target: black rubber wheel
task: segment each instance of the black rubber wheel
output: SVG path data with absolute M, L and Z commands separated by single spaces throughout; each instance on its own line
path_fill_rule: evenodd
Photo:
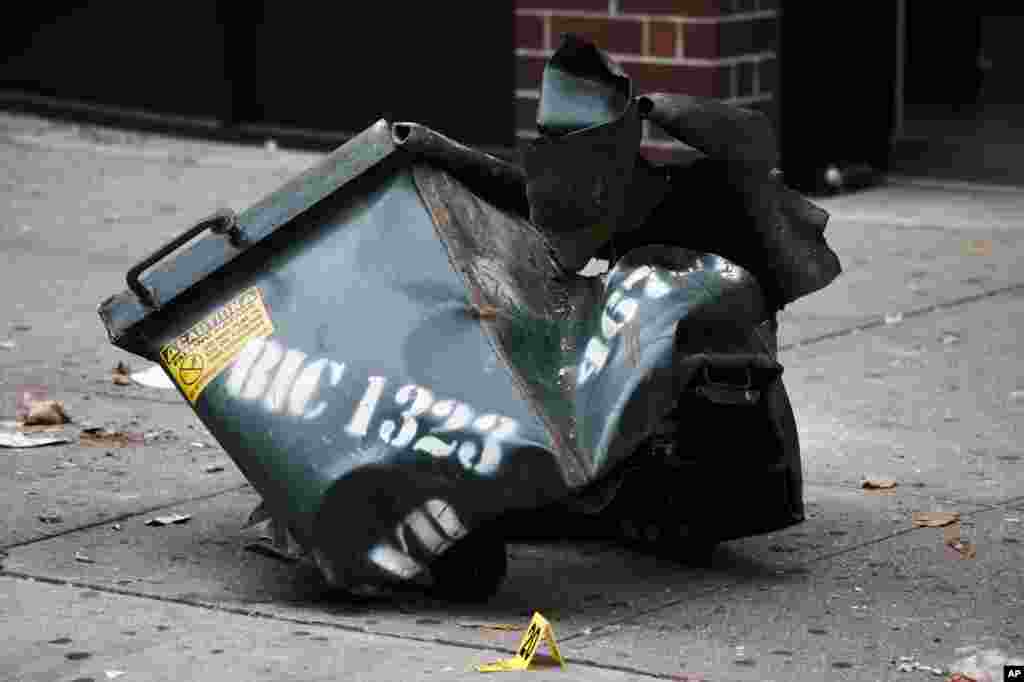
M 496 594 L 507 573 L 507 558 L 504 537 L 485 527 L 472 532 L 456 543 L 429 566 L 433 579 L 432 594 L 449 601 L 464 602 L 483 602 Z

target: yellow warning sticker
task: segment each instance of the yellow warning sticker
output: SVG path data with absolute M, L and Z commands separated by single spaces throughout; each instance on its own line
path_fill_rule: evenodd
M 188 400 L 194 403 L 208 384 L 229 364 L 250 340 L 273 335 L 274 327 L 258 287 L 252 287 L 245 290 L 171 342 L 162 347 L 160 353 L 162 361 Z
M 498 672 L 524 670 L 528 669 L 534 661 L 538 646 L 542 640 L 547 642 L 550 653 L 550 662 L 557 663 L 560 667 L 564 667 L 565 663 L 557 645 L 551 624 L 539 612 L 535 612 L 521 640 L 514 657 L 476 666 L 478 672 Z

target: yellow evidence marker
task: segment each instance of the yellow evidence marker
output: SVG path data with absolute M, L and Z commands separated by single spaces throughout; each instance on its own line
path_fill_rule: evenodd
M 528 669 L 535 656 L 538 646 L 542 639 L 547 641 L 551 657 L 555 661 L 562 667 L 566 666 L 565 662 L 558 648 L 551 624 L 539 612 L 535 612 L 521 641 L 514 657 L 476 666 L 479 672 L 519 671 Z

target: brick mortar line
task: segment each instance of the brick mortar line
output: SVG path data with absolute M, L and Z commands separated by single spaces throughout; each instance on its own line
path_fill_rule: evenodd
M 0 545 L 0 553 L 65 536 L 76 532 L 89 530 L 135 517 L 141 516 L 184 504 L 205 501 L 223 495 L 252 487 L 249 483 L 243 483 L 224 489 L 192 497 L 172 501 L 128 512 L 41 536 L 4 545 Z
M 1018 283 L 996 289 L 933 304 L 901 313 L 903 320 L 922 317 L 941 310 L 963 306 L 971 303 L 1024 289 L 1024 283 Z M 779 346 L 779 352 L 794 350 L 829 340 L 839 338 L 863 331 L 867 331 L 880 327 L 888 326 L 883 315 L 880 319 L 876 319 L 857 325 L 829 332 Z
M 514 11 L 516 16 L 545 18 L 555 16 L 570 18 L 597 19 L 627 21 L 660 21 L 680 24 L 713 25 L 763 19 L 778 18 L 778 10 L 760 10 L 722 15 L 710 17 L 678 15 L 664 15 L 643 13 L 599 12 L 583 10 L 533 9 L 521 8 Z
M 757 64 L 776 59 L 778 54 L 774 51 L 760 51 L 729 57 L 723 57 L 714 59 L 690 57 L 660 57 L 635 54 L 609 53 L 610 57 L 624 66 L 631 64 L 647 64 L 669 66 L 718 67 L 734 66 L 741 63 L 752 63 Z M 532 48 L 515 48 L 514 53 L 518 57 L 550 58 L 555 50 Z
M 182 597 L 152 594 L 140 591 L 113 587 L 99 583 L 34 574 L 23 571 L 0 569 L 0 576 L 27 582 L 36 582 L 61 587 L 91 590 L 104 593 L 184 606 L 216 612 L 296 625 L 323 627 L 351 633 L 429 644 L 436 644 L 483 652 L 515 654 L 518 649 L 492 646 L 456 640 L 438 636 L 421 636 L 371 629 L 366 626 L 346 624 L 323 619 L 290 617 L 242 607 L 201 601 L 192 601 Z M 586 667 L 628 673 L 655 679 L 676 679 L 673 675 L 653 672 L 631 667 L 566 656 L 565 662 Z M 560 639 L 568 642 L 573 636 Z

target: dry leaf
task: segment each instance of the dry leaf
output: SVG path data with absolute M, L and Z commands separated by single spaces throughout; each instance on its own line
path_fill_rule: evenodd
M 28 412 L 23 421 L 26 426 L 41 425 L 52 425 L 65 424 L 71 421 L 66 412 L 63 405 L 60 401 L 52 400 L 36 400 L 29 403 L 28 408 Z
M 869 490 L 885 490 L 895 488 L 897 485 L 897 481 L 890 479 L 883 479 L 867 478 L 862 483 L 862 488 Z
M 480 319 L 497 319 L 499 311 L 497 307 L 487 303 L 473 305 L 473 311 L 476 317 Z
M 912 522 L 915 527 L 942 527 L 947 526 L 959 520 L 960 516 L 959 512 L 915 512 L 912 516 Z
M 131 377 L 131 369 L 125 362 L 118 362 L 112 371 L 112 382 L 116 385 L 130 385 L 133 383 Z
M 972 239 L 966 241 L 965 249 L 967 254 L 970 255 L 986 256 L 991 255 L 993 248 L 992 241 L 987 239 Z
M 80 435 L 80 444 L 98 447 L 127 447 L 132 440 L 131 436 L 126 433 L 118 431 L 111 431 L 101 428 L 90 428 L 82 431 Z

